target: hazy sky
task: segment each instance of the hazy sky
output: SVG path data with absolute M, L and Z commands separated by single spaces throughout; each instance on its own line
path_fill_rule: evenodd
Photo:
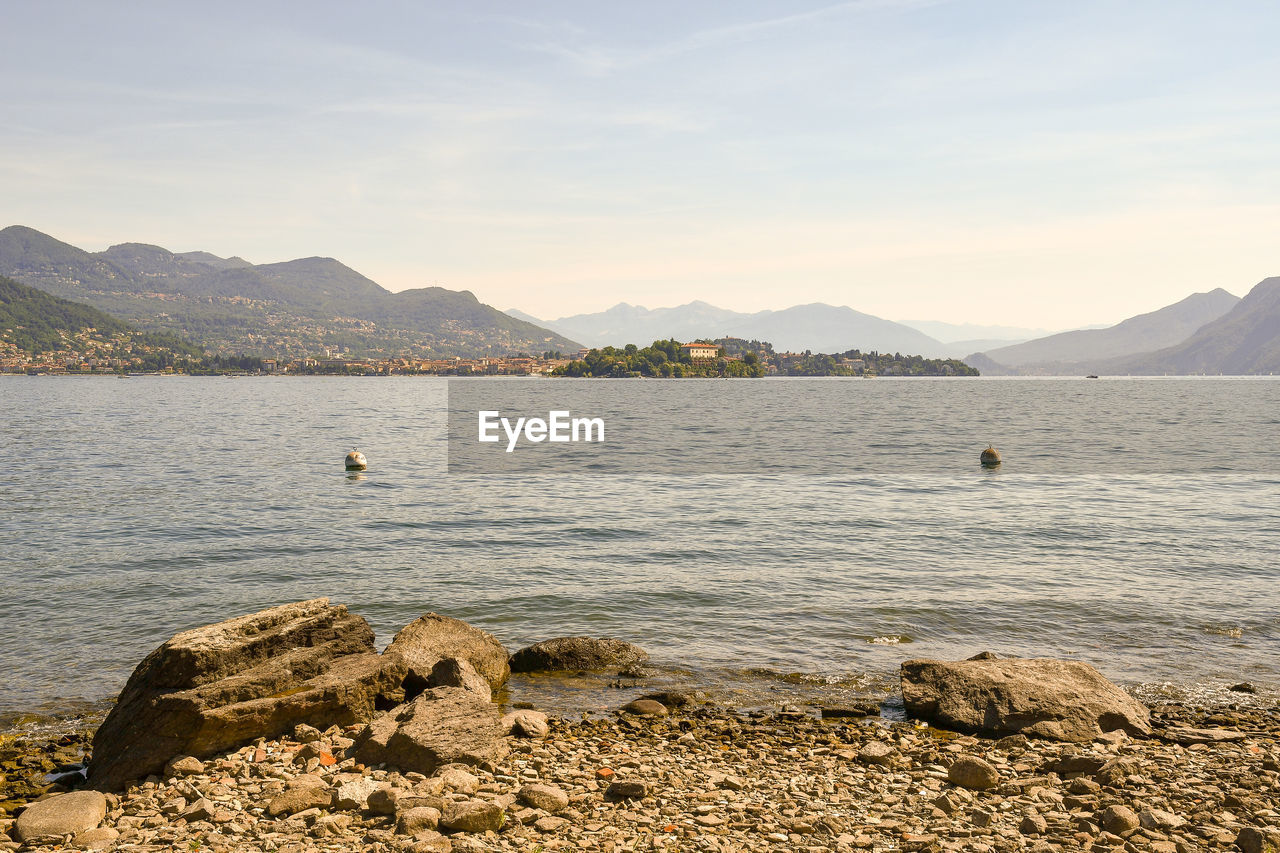
M 93 251 L 131 240 L 268 262 L 314 255 L 333 256 L 393 290 L 436 284 L 548 318 L 630 302 L 657 308 L 699 298 L 740 311 L 825 300 L 885 317 L 1060 327 L 1117 320 L 1219 285 L 1239 295 L 1280 266 L 1280 3 L 1262 2 L 1032 0 L 866 0 L 850 2 L 564 2 L 118 3 L 9 0 L 0 32 L 0 225 L 26 224 Z

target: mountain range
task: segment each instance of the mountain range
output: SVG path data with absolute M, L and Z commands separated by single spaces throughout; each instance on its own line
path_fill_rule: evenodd
M 684 340 L 736 337 L 773 342 L 775 350 L 838 353 L 853 350 L 912 353 L 930 357 L 959 357 L 986 375 L 1075 375 L 1257 374 L 1280 372 L 1280 277 L 1263 280 L 1242 299 L 1221 288 L 1191 295 L 1171 305 L 1109 325 L 1045 335 L 1026 341 L 977 341 L 953 340 L 966 333 L 998 337 L 1032 333 L 1036 330 L 996 326 L 963 326 L 923 320 L 914 324 L 952 339 L 947 344 L 918 329 L 845 308 L 821 304 L 798 305 L 784 310 L 740 313 L 701 302 L 653 310 L 623 302 L 606 311 L 543 321 L 517 310 L 508 313 L 594 346 L 636 344 L 673 337 Z
M 1209 292 L 1193 294 L 1178 302 L 1155 311 L 1133 317 L 1108 328 L 1069 331 L 1014 345 L 987 350 L 982 354 L 989 363 L 986 372 L 994 372 L 991 365 L 1000 365 L 1005 373 L 1075 375 L 1103 370 L 1111 373 L 1103 365 L 1113 359 L 1159 350 L 1182 342 L 1206 324 L 1228 313 L 1242 300 L 1219 287 Z
M 57 296 L 90 305 L 145 330 L 177 333 L 215 352 L 287 357 L 309 356 L 330 348 L 361 356 L 477 356 L 578 349 L 577 342 L 482 304 L 469 292 L 433 287 L 393 293 L 334 259 L 315 257 L 258 266 L 238 257 L 224 258 L 204 252 L 174 253 L 154 245 L 127 242 L 93 254 L 27 227 L 13 226 L 0 230 L 0 274 Z
M 857 348 L 865 352 L 898 352 L 934 358 L 954 357 L 967 351 L 963 345 L 946 344 L 914 328 L 845 307 L 814 303 L 752 313 L 734 312 L 698 300 L 678 307 L 651 309 L 622 302 L 603 312 L 570 316 L 546 322 L 514 309 L 507 312 L 513 316 L 543 326 L 593 347 L 634 343 L 642 345 L 656 340 L 674 338 L 682 341 L 734 337 L 771 342 L 777 351 L 838 353 Z
M 1266 278 L 1241 299 L 1219 288 L 1107 327 L 1071 331 L 1020 342 L 941 341 L 919 329 L 839 306 L 816 303 L 745 314 L 699 302 L 652 310 L 622 302 L 607 311 L 545 322 L 517 311 L 505 313 L 479 302 L 472 293 L 435 287 L 393 293 L 332 258 L 314 257 L 257 266 L 239 257 L 222 257 L 199 251 L 176 253 L 149 244 L 127 243 L 91 253 L 24 226 L 0 229 L 0 275 L 72 302 L 88 304 L 140 330 L 178 335 L 215 353 L 297 357 L 334 349 L 356 356 L 468 357 L 577 350 L 582 342 L 592 346 L 735 337 L 771 342 L 777 351 L 842 353 L 852 349 L 933 357 L 959 357 L 988 374 L 1099 374 L 1272 373 L 1280 369 L 1280 278 Z M 998 338 L 1030 331 L 1007 327 L 962 327 L 937 322 L 920 324 L 951 338 L 969 331 Z
M 1183 341 L 1156 351 L 1114 359 L 1100 366 L 1109 373 L 1138 375 L 1179 374 L 1222 374 L 1227 375 L 1272 374 L 1280 371 L 1280 277 L 1269 277 L 1255 286 L 1227 312 L 1201 327 Z

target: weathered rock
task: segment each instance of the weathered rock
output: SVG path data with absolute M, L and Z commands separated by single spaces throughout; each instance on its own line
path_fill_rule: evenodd
M 332 805 L 333 793 L 331 789 L 321 785 L 307 784 L 299 785 L 295 784 L 274 797 L 267 806 L 268 813 L 273 816 L 291 815 L 313 808 L 328 808 Z
M 1099 821 L 1104 830 L 1118 836 L 1122 837 L 1132 832 L 1140 827 L 1141 823 L 1139 816 L 1131 809 L 1122 805 L 1112 805 L 1103 810 L 1099 816 Z
M 1137 771 L 1137 766 L 1133 761 L 1123 758 L 1117 758 L 1106 762 L 1094 775 L 1093 780 L 1101 786 L 1109 786 L 1118 784 L 1126 777 Z
M 413 840 L 405 849 L 406 853 L 451 853 L 453 847 L 450 839 L 434 831 L 423 831 L 414 835 Z
M 349 614 L 344 606 L 331 606 L 326 598 L 282 606 L 177 634 L 146 657 L 133 672 L 112 711 L 95 735 L 88 780 L 98 790 L 112 790 L 135 778 L 160 772 L 172 756 L 204 756 L 288 732 L 303 722 L 318 726 L 349 725 L 371 719 L 379 706 L 387 707 L 401 697 L 407 668 L 401 658 L 375 654 L 373 633 L 363 618 Z
M 500 721 L 500 725 L 503 731 L 518 737 L 541 739 L 545 738 L 549 733 L 548 716 L 544 713 L 532 710 L 517 710 L 503 716 Z
M 355 811 L 367 808 L 370 797 L 376 791 L 387 786 L 385 782 L 380 782 L 368 776 L 363 776 L 359 778 L 341 783 L 334 789 L 333 798 L 334 807 L 341 810 Z
M 1139 819 L 1143 828 L 1166 832 L 1178 829 L 1185 825 L 1186 821 L 1179 816 L 1167 811 L 1156 809 L 1147 809 L 1139 814 Z
M 440 687 L 427 690 L 412 701 L 375 719 L 363 730 L 347 753 L 366 765 L 384 764 L 405 771 L 412 771 L 430 775 L 440 766 L 452 763 L 475 765 L 495 764 L 508 753 L 496 705 L 468 690 L 454 687 Z
M 193 802 L 189 805 L 185 805 L 179 812 L 180 817 L 190 823 L 210 820 L 216 812 L 216 808 L 212 802 L 205 798 L 201 797 Z
M 315 727 L 304 723 L 300 723 L 293 729 L 293 738 L 300 743 L 306 744 L 321 740 L 323 736 L 322 732 Z
M 111 827 L 100 826 L 94 829 L 85 830 L 76 834 L 72 841 L 72 846 L 84 850 L 101 850 L 112 846 L 120 836 L 119 831 Z
M 489 684 L 492 690 L 497 690 L 505 683 L 510 674 L 507 651 L 495 637 L 462 621 L 434 613 L 428 613 L 401 629 L 387 648 L 387 652 L 399 654 L 408 665 L 411 674 L 405 688 L 410 698 L 429 684 L 431 674 L 437 663 L 447 658 L 467 661 Z
M 986 761 L 975 756 L 961 756 L 948 767 L 948 781 L 957 786 L 973 790 L 985 790 L 995 787 L 999 782 L 999 774 L 995 767 Z
M 617 639 L 580 637 L 566 637 L 540 642 L 520 650 L 512 657 L 510 663 L 511 671 L 519 673 L 542 671 L 571 671 L 594 670 L 635 665 L 647 661 L 649 656 L 644 650 L 632 644 Z
M 463 801 L 448 803 L 440 820 L 440 824 L 451 830 L 469 833 L 480 833 L 498 830 L 502 825 L 505 811 L 495 804 L 481 800 L 472 799 Z
M 636 699 L 623 706 L 620 710 L 624 713 L 640 716 L 661 717 L 668 716 L 669 712 L 666 706 L 661 703 L 654 700 Z
M 370 793 L 366 801 L 366 808 L 374 814 L 391 815 L 397 812 L 397 804 L 402 792 L 397 789 L 389 787 L 377 788 Z
M 1225 743 L 1241 741 L 1245 739 L 1245 733 L 1238 731 L 1226 729 L 1218 729 L 1196 728 L 1179 726 L 1170 727 L 1158 732 L 1159 736 L 1166 740 L 1184 745 Z
M 864 746 L 857 752 L 857 760 L 863 763 L 882 766 L 890 764 L 895 752 L 893 748 L 879 741 L 871 741 Z
M 1244 853 L 1280 853 L 1280 831 L 1261 829 L 1257 827 L 1248 826 L 1240 830 L 1235 841 L 1238 848 Z
M 455 658 L 446 658 L 437 662 L 431 672 L 428 683 L 428 687 L 457 687 L 473 692 L 487 700 L 492 700 L 492 689 L 488 681 L 480 675 L 469 662 Z
M 176 756 L 166 764 L 164 775 L 167 779 L 176 776 L 198 775 L 204 771 L 204 764 L 197 758 L 190 756 Z
M 642 781 L 630 780 L 618 780 L 611 783 L 606 791 L 606 797 L 612 799 L 642 799 L 648 795 L 648 785 Z
M 1048 830 L 1048 823 L 1042 815 L 1033 812 L 1026 815 L 1021 822 L 1019 826 L 1019 831 L 1025 835 L 1044 835 Z
M 351 824 L 353 819 L 351 815 L 343 814 L 334 814 L 332 815 L 324 815 L 317 817 L 311 827 L 311 835 L 317 837 L 342 836 Z
M 941 727 L 965 732 L 998 735 L 1017 733 L 1060 741 L 1086 742 L 1107 731 L 1122 729 L 1131 734 L 1150 735 L 1151 727 L 1147 709 L 1087 664 L 1047 659 L 1003 658 L 952 662 L 915 660 L 902 663 L 901 684 L 907 713 Z
M 395 830 L 397 834 L 415 836 L 425 831 L 434 831 L 440 823 L 442 813 L 434 807 L 416 807 L 398 813 Z
M 96 828 L 106 816 L 107 804 L 105 796 L 98 791 L 78 791 L 58 795 L 28 804 L 15 822 L 13 833 L 16 840 L 26 842 L 41 838 L 56 837 L 78 833 Z
M 444 789 L 469 795 L 478 792 L 480 785 L 480 780 L 474 775 L 458 767 L 446 767 L 437 773 L 437 777 Z
M 518 792 L 518 800 L 530 806 L 554 814 L 567 808 L 569 804 L 569 796 L 561 789 L 552 785 L 536 783 L 524 785 Z

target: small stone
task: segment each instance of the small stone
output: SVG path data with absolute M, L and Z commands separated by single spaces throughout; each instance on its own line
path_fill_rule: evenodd
M 641 781 L 627 780 L 620 780 L 612 782 L 606 791 L 606 797 L 612 799 L 642 799 L 648 795 L 649 791 L 647 784 Z
M 504 731 L 517 737 L 543 739 L 549 734 L 549 725 L 547 715 L 541 712 L 530 710 L 517 710 L 503 716 L 500 721 L 500 725 Z
M 1139 817 L 1132 809 L 1122 805 L 1112 805 L 1103 810 L 1099 816 L 1100 825 L 1106 831 L 1121 838 L 1139 828 L 1141 824 Z
M 1016 733 L 999 739 L 995 742 L 994 747 L 999 750 L 1004 751 L 1009 751 L 1015 749 L 1023 749 L 1027 747 L 1029 743 L 1029 739 L 1024 735 L 1020 733 Z
M 288 815 L 293 815 L 311 808 L 330 808 L 332 801 L 332 792 L 326 787 L 310 785 L 289 788 L 272 799 L 268 805 L 267 810 L 271 816 Z
M 405 849 L 407 853 L 451 853 L 453 846 L 450 839 L 434 831 L 424 831 L 414 836 L 412 842 Z
M 536 820 L 533 825 L 537 829 L 542 832 L 554 832 L 569 824 L 567 819 L 551 815 L 547 815 Z
M 985 790 L 995 787 L 999 782 L 999 773 L 991 764 L 980 758 L 973 756 L 962 756 L 953 763 L 948 770 L 948 781 L 957 786 L 974 790 Z
M 314 742 L 320 740 L 323 736 L 322 732 L 318 729 L 305 723 L 296 725 L 293 732 L 293 738 L 300 743 L 305 744 Z
M 477 793 L 480 786 L 479 778 L 470 773 L 455 767 L 448 767 L 436 774 L 446 789 L 469 795 Z
M 447 803 L 440 822 L 443 826 L 457 831 L 471 833 L 481 833 L 489 831 L 497 831 L 503 823 L 504 810 L 494 804 L 481 800 L 472 799 L 464 801 Z
M 1025 816 L 1019 826 L 1019 831 L 1025 835 L 1044 835 L 1048 830 L 1048 825 L 1046 819 L 1038 813 L 1030 813 Z
M 933 801 L 934 806 L 947 815 L 952 815 L 960 808 L 960 804 L 954 796 L 950 794 L 944 794 Z
M 1170 812 L 1157 809 L 1147 809 L 1139 814 L 1139 819 L 1143 828 L 1165 832 L 1178 829 L 1187 824 L 1184 819 Z
M 365 809 L 368 805 L 368 801 L 372 793 L 385 785 L 369 777 L 363 776 L 357 779 L 339 784 L 334 791 L 333 797 L 334 807 L 340 810 L 355 811 Z
M 861 763 L 883 766 L 890 764 L 895 753 L 893 748 L 879 741 L 872 741 L 864 746 L 857 754 L 857 758 Z
M 211 820 L 216 812 L 214 804 L 207 799 L 201 797 L 188 806 L 180 813 L 180 817 L 190 823 Z
M 73 839 L 73 846 L 88 850 L 99 850 L 111 846 L 119 836 L 118 830 L 105 826 L 78 832 Z
M 390 815 L 395 814 L 398 799 L 402 792 L 394 788 L 387 787 L 376 789 L 368 795 L 366 802 L 366 808 L 375 814 Z
M 1078 777 L 1070 782 L 1067 789 L 1071 794 L 1088 796 L 1098 794 L 1101 790 L 1101 785 L 1090 779 L 1083 777 Z
M 980 827 L 989 827 L 994 821 L 995 817 L 994 813 L 983 809 L 976 809 L 971 814 L 970 818 L 973 825 Z
M 352 816 L 345 814 L 318 816 L 311 826 L 311 834 L 316 837 L 337 836 L 344 834 L 352 822 Z
M 569 804 L 569 796 L 561 788 L 546 784 L 535 783 L 523 786 L 519 791 L 518 796 L 520 801 L 532 807 L 554 814 L 567 808 Z
M 1228 688 L 1230 692 L 1235 692 L 1249 694 L 1256 694 L 1257 692 L 1256 688 L 1251 682 L 1241 682 Z
M 417 807 L 398 813 L 395 831 L 398 835 L 416 836 L 423 831 L 434 831 L 440 823 L 442 815 L 439 810 L 429 807 Z
M 204 763 L 192 756 L 176 756 L 167 763 L 164 774 L 166 778 L 181 776 L 198 775 L 204 773 Z
M 658 717 L 664 717 L 668 715 L 669 711 L 667 707 L 658 701 L 645 699 L 636 699 L 620 708 L 622 712 L 639 716 Z

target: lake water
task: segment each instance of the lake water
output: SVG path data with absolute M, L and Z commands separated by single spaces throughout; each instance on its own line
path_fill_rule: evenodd
M 453 397 L 511 407 L 549 398 L 608 413 L 612 437 L 585 468 L 527 455 L 516 469 L 449 469 L 448 382 L 442 379 L 0 377 L 1 543 L 0 716 L 63 710 L 113 697 L 140 658 L 176 631 L 289 601 L 326 595 L 367 618 L 383 644 L 404 624 L 429 610 L 452 615 L 492 631 L 511 650 L 541 639 L 578 634 L 619 637 L 645 646 L 658 666 L 654 683 L 706 686 L 729 702 L 752 705 L 891 688 L 899 662 L 911 657 L 960 657 L 983 651 L 1083 659 L 1139 693 L 1206 700 L 1275 701 L 1280 673 L 1280 382 L 1268 380 L 853 380 L 675 381 L 455 380 Z M 617 706 L 625 697 L 605 680 L 572 683 L 517 678 L 511 695 L 564 711 Z M 359 446 L 371 469 L 353 478 L 341 468 L 346 450 Z M 1006 457 L 999 470 L 981 469 L 976 455 L 992 441 Z M 1253 699 L 1224 689 L 1247 679 L 1261 691 Z

